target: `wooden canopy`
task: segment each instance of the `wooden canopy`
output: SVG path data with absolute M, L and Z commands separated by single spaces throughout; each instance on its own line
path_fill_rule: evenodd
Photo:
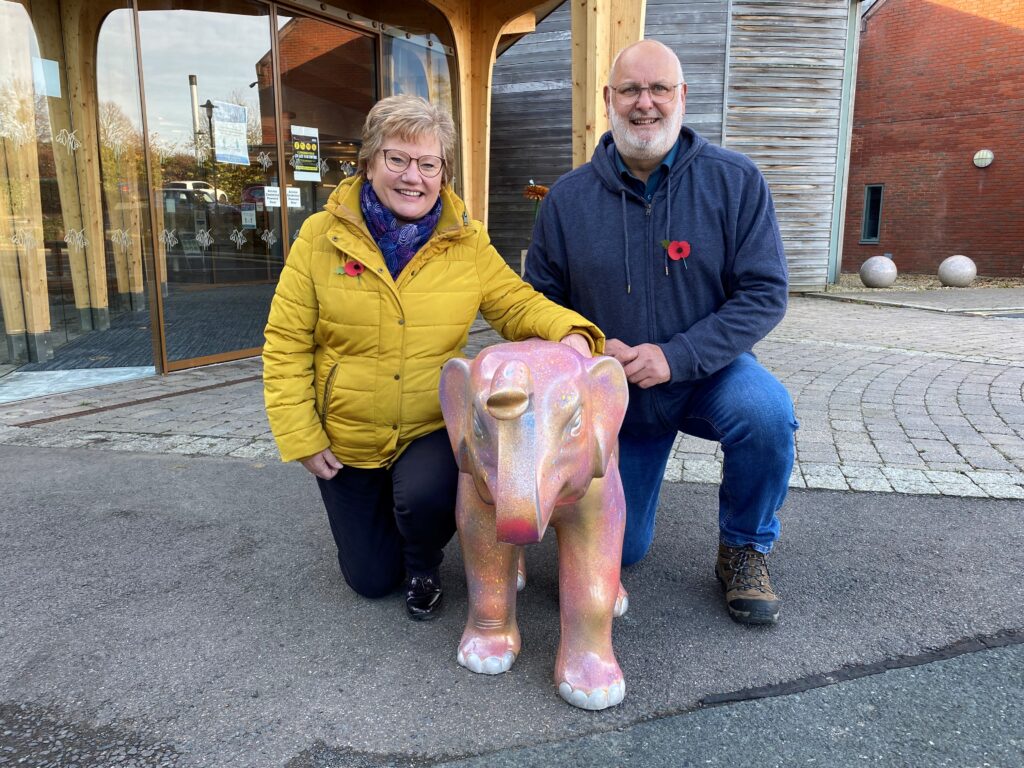
M 464 196 L 471 214 L 486 223 L 488 188 L 492 68 L 502 35 L 520 35 L 533 29 L 536 10 L 548 6 L 535 0 L 427 0 L 448 17 L 454 34 L 462 110 L 460 125 L 461 146 L 464 163 Z M 574 0 L 572 5 L 573 152 L 574 164 L 581 164 L 589 157 L 607 126 L 602 93 L 614 52 L 642 38 L 646 0 Z

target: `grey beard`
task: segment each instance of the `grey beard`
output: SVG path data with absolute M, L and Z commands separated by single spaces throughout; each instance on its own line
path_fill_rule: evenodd
M 670 116 L 665 118 L 664 128 L 658 135 L 646 140 L 637 139 L 631 132 L 631 127 L 628 118 L 623 118 L 612 109 L 610 118 L 612 135 L 617 149 L 622 157 L 640 160 L 660 160 L 669 152 L 678 137 L 682 122 L 682 116 L 678 110 Z

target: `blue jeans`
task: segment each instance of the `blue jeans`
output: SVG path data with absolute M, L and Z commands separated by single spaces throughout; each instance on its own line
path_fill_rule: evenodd
M 797 428 L 792 401 L 783 385 L 747 352 L 725 368 L 696 383 L 669 417 L 678 431 L 722 444 L 724 462 L 722 482 L 719 491 L 719 525 L 721 542 L 733 547 L 751 545 L 760 552 L 769 553 L 781 530 L 777 513 L 785 499 L 794 459 L 794 433 Z M 663 476 L 677 432 L 642 435 L 619 433 L 620 468 L 627 509 L 622 565 L 630 565 L 645 557 L 654 536 L 656 510 Z

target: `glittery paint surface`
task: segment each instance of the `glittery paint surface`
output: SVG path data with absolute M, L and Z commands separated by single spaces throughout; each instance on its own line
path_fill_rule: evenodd
M 584 358 L 564 344 L 536 340 L 490 346 L 473 360 L 453 359 L 445 365 L 441 378 L 441 406 L 460 470 L 457 519 L 469 590 L 469 616 L 458 650 L 459 663 L 476 672 L 495 674 L 508 670 L 520 650 L 521 642 L 515 614 L 518 547 L 539 541 L 550 524 L 558 537 L 561 634 L 555 668 L 555 681 L 561 696 L 575 706 L 599 710 L 621 702 L 625 684 L 611 645 L 612 615 L 626 603 L 619 579 L 625 508 L 617 460 L 617 437 L 628 399 L 626 379 L 620 365 L 610 357 Z

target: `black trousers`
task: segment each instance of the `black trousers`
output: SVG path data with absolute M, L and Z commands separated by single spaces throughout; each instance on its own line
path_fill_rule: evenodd
M 408 575 L 426 575 L 438 567 L 443 559 L 443 549 L 455 532 L 455 506 L 458 471 L 446 431 L 442 429 L 413 441 L 392 466 L 385 469 L 362 469 L 345 466 L 330 480 L 317 479 L 337 548 L 341 572 L 351 588 L 362 596 L 372 598 L 386 596 L 400 586 Z

